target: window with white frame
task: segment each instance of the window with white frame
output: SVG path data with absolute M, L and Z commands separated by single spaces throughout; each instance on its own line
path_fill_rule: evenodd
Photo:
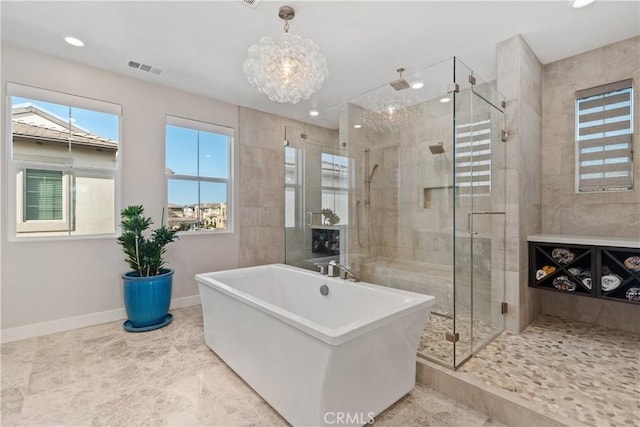
M 198 231 L 202 230 L 219 231 L 231 231 L 232 206 L 231 208 L 232 192 L 232 148 L 234 132 L 232 128 L 170 116 L 167 116 L 165 141 L 166 149 L 166 165 L 168 204 L 168 226 L 172 229 L 183 231 Z
M 632 79 L 626 80 L 576 92 L 576 188 L 578 192 L 590 192 L 614 190 L 629 190 L 633 188 L 633 160 L 632 156 L 633 112 L 633 96 Z
M 456 185 L 460 194 L 483 194 L 490 193 L 491 189 L 491 120 L 487 118 L 485 119 L 480 119 L 472 123 L 462 124 L 456 126 L 455 170 L 456 177 Z
M 35 237 L 54 237 L 115 234 L 119 198 L 120 160 L 120 127 L 121 107 L 115 104 L 12 83 L 7 83 L 7 91 L 11 107 L 11 139 L 9 161 L 9 186 L 11 193 L 8 200 L 14 205 L 9 212 L 11 236 L 16 238 Z
M 296 227 L 299 223 L 301 215 L 300 211 L 302 188 L 301 165 L 301 150 L 286 145 L 285 150 L 285 227 Z
M 323 221 L 327 221 L 331 222 L 330 217 L 337 224 L 348 224 L 348 200 L 349 178 L 349 167 L 350 159 L 347 157 L 324 152 L 321 154 L 321 201 L 322 211 L 327 212 L 327 214 L 329 209 L 335 216 L 327 215 L 323 215 Z

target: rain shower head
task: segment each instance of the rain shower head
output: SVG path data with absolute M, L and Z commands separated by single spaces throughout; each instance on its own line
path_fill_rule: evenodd
M 399 79 L 390 82 L 390 85 L 397 91 L 403 90 L 409 88 L 410 86 L 408 82 L 404 79 L 403 80 L 402 74 L 405 70 L 404 68 L 400 68 L 396 70 L 399 74 Z
M 438 144 L 429 145 L 429 148 L 432 154 L 441 154 L 445 152 L 443 145 L 443 142 L 439 142 Z

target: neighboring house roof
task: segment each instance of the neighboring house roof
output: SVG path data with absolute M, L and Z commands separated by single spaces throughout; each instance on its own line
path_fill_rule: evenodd
M 12 121 L 12 133 L 15 135 L 33 139 L 39 139 L 53 141 L 66 142 L 70 139 L 73 144 L 84 145 L 99 148 L 117 150 L 118 143 L 107 138 L 100 137 L 90 133 L 86 134 L 73 133 L 69 134 L 68 130 L 57 130 L 31 124 Z
M 37 139 L 45 141 L 59 142 L 66 143 L 70 140 L 72 144 L 82 145 L 94 148 L 100 148 L 110 150 L 118 150 L 118 142 L 91 133 L 77 126 L 71 125 L 71 132 L 69 132 L 69 124 L 44 111 L 33 105 L 28 106 L 18 106 L 12 110 L 12 131 L 13 135 L 31 139 Z M 29 121 L 28 115 L 33 115 L 35 114 L 45 119 L 52 125 L 38 124 Z
M 20 120 L 24 117 L 27 117 L 35 115 L 39 116 L 48 121 L 62 128 L 69 128 L 69 122 L 61 117 L 41 107 L 30 102 L 13 105 L 12 109 L 12 119 L 17 119 L 28 124 L 29 120 Z M 71 129 L 73 132 L 88 133 L 88 130 L 73 124 L 71 124 Z

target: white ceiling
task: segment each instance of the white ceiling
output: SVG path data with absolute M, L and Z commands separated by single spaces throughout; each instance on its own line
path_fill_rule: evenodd
M 396 69 L 402 65 L 409 74 L 449 57 L 458 56 L 486 81 L 495 78 L 496 43 L 520 33 L 544 64 L 640 34 L 640 1 L 600 1 L 582 9 L 572 9 L 567 1 L 408 1 L 263 1 L 254 9 L 237 0 L 221 1 L 122 2 L 110 1 L 32 2 L 4 0 L 1 5 L 2 41 L 73 61 L 196 93 L 232 103 L 293 118 L 303 118 L 311 108 L 325 109 L 397 78 Z M 265 35 L 277 38 L 282 31 L 282 22 L 277 15 L 279 7 L 285 4 L 293 6 L 297 12 L 290 31 L 315 41 L 327 58 L 330 74 L 320 91 L 307 100 L 295 105 L 272 102 L 249 84 L 242 70 L 248 47 Z M 128 68 L 129 59 L 163 69 L 164 73 L 160 76 Z M 68 34 L 83 39 L 85 48 L 73 48 L 62 40 Z

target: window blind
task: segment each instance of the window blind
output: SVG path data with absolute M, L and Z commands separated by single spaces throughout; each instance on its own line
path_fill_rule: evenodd
M 633 188 L 632 114 L 632 79 L 621 81 L 576 92 L 576 116 L 577 184 L 579 192 L 615 190 L 627 190 Z
M 456 146 L 455 163 L 456 185 L 460 194 L 477 194 L 490 193 L 491 187 L 491 121 L 488 119 L 456 126 L 457 131 L 456 136 Z
M 41 170 L 33 169 L 26 169 L 25 178 L 26 197 L 25 204 L 25 220 L 62 220 L 63 212 L 63 198 L 62 171 Z

